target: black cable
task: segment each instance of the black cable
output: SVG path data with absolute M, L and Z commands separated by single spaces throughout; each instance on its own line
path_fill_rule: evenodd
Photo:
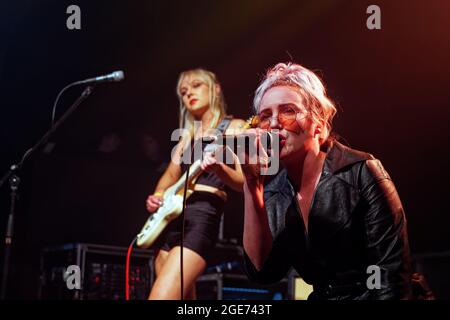
M 65 92 L 67 89 L 77 85 L 83 83 L 83 81 L 76 81 L 64 87 L 59 93 L 56 98 L 52 109 L 51 122 L 51 127 L 53 127 L 55 122 L 56 112 L 57 105 L 60 98 L 63 92 Z
M 191 145 L 190 156 L 190 164 L 188 164 L 185 176 L 185 179 L 183 195 L 183 201 L 181 214 L 182 224 L 181 230 L 180 249 L 180 280 L 181 296 L 180 300 L 183 300 L 184 296 L 184 286 L 183 257 L 184 238 L 185 228 L 185 211 L 187 194 L 188 184 L 188 179 L 189 175 L 190 167 L 192 164 L 194 147 L 195 145 L 195 141 L 194 139 L 193 143 L 191 139 L 192 147 Z
M 183 195 L 183 202 L 181 215 L 182 223 L 181 231 L 180 250 L 180 262 L 181 294 L 181 299 L 179 300 L 183 300 L 184 296 L 184 284 L 183 277 L 184 279 L 183 268 L 183 251 L 184 243 L 185 221 L 185 213 L 184 213 L 186 205 L 186 199 L 188 184 L 188 179 L 190 168 L 190 164 L 187 168 Z
M 203 137 L 196 142 L 195 139 L 191 139 L 190 153 L 189 157 L 190 159 L 190 163 L 187 167 L 185 178 L 184 188 L 183 195 L 183 201 L 181 214 L 182 224 L 181 229 L 180 252 L 180 276 L 181 286 L 180 284 L 181 292 L 181 301 L 184 297 L 184 287 L 183 256 L 184 239 L 185 229 L 185 210 L 187 197 L 188 181 L 189 174 L 191 165 L 193 164 L 193 158 L 194 148 L 196 143 L 203 143 Z

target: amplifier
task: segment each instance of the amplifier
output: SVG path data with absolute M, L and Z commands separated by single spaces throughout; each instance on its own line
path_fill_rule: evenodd
M 286 278 L 274 285 L 260 285 L 250 282 L 245 274 L 234 274 L 218 272 L 211 274 L 203 274 L 197 281 L 196 286 L 197 298 L 200 300 L 280 300 L 291 299 L 289 289 L 289 282 Z
M 52 247 L 48 247 L 43 250 L 41 257 L 41 265 L 39 298 L 44 299 L 85 300 L 125 300 L 125 270 L 127 247 L 122 247 L 80 243 Z M 153 264 L 154 258 L 153 252 L 149 250 L 133 249 L 130 264 L 130 300 L 143 300 L 147 298 L 154 280 Z M 79 286 L 75 286 L 73 280 L 75 276 L 79 276 Z

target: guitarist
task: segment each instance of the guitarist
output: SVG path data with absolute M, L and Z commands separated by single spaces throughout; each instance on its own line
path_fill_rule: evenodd
M 204 271 L 208 260 L 208 256 L 214 247 L 218 237 L 220 221 L 226 199 L 225 186 L 242 193 L 243 181 L 243 174 L 236 155 L 234 164 L 228 165 L 217 160 L 212 153 L 205 153 L 201 167 L 204 171 L 198 178 L 194 188 L 195 192 L 187 199 L 185 211 L 185 229 L 183 255 L 183 277 L 184 299 L 196 299 L 195 286 L 196 280 Z M 185 129 L 191 134 L 182 138 L 175 149 L 168 167 L 158 182 L 154 193 L 147 198 L 146 206 L 151 215 L 162 205 L 164 191 L 180 179 L 187 166 L 180 163 L 183 151 L 191 146 L 191 136 L 196 141 L 203 136 L 211 136 L 207 133 L 218 126 L 227 127 L 225 134 L 233 133 L 244 125 L 244 121 L 239 119 L 225 120 L 226 116 L 225 110 L 226 106 L 220 85 L 216 77 L 213 73 L 203 69 L 195 69 L 181 73 L 178 80 L 177 93 L 180 103 L 180 128 Z M 149 299 L 160 299 L 167 300 L 180 299 L 180 244 L 182 221 L 179 217 L 169 224 L 158 241 L 159 250 L 155 262 L 156 280 L 149 295 Z M 201 121 L 200 129 L 194 131 L 194 121 Z

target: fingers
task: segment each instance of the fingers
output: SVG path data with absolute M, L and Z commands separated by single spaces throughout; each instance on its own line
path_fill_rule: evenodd
M 146 206 L 148 212 L 151 213 L 153 213 L 160 207 L 149 203 L 147 203 Z
M 208 172 L 212 172 L 216 170 L 217 168 L 218 161 L 217 160 L 212 154 L 213 153 L 205 153 L 204 158 L 201 164 L 201 169 L 204 171 Z
M 261 147 L 263 146 L 261 142 L 262 138 L 263 135 L 267 133 L 267 130 L 263 130 L 258 128 L 253 128 L 255 129 L 249 129 L 244 131 L 239 137 L 245 137 L 247 142 L 246 143 L 247 147 L 249 142 L 251 146 L 250 150 L 247 150 L 247 148 L 239 148 L 238 150 L 242 152 L 243 151 L 247 152 L 253 150 L 265 149 Z
M 153 195 L 150 195 L 147 199 L 146 203 L 146 207 L 149 212 L 152 213 L 156 211 L 162 204 L 162 197 Z
M 268 131 L 258 128 L 251 128 L 253 129 L 248 129 L 244 131 L 241 135 L 254 136 L 260 136 Z
M 246 131 L 250 136 L 250 142 L 252 145 L 252 149 L 245 153 L 244 161 L 241 165 L 247 184 L 256 185 L 260 184 L 263 180 L 263 176 L 261 175 L 261 171 L 268 166 L 269 162 L 268 154 L 263 146 L 261 136 L 267 132 L 267 131 L 258 128 L 254 129 L 250 129 Z

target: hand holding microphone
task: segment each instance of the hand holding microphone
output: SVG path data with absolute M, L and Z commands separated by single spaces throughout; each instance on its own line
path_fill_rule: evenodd
M 269 161 L 268 149 L 269 141 L 271 137 L 267 135 L 267 131 L 258 128 L 246 130 L 243 134 L 249 137 L 248 141 L 243 148 L 237 148 L 238 153 L 237 155 L 241 162 L 241 166 L 248 186 L 254 186 L 263 183 L 264 177 L 260 172 L 265 168 L 267 168 Z M 265 148 L 262 142 L 264 138 L 267 139 Z
M 241 165 L 246 170 L 245 174 L 249 174 L 253 171 L 253 175 L 271 175 L 278 172 L 279 162 L 280 140 L 282 137 L 277 130 L 269 131 L 258 128 L 248 129 L 236 135 L 220 135 L 213 137 L 203 137 L 203 143 L 210 143 L 213 145 L 221 145 L 226 147 L 225 150 L 229 150 L 237 156 Z

